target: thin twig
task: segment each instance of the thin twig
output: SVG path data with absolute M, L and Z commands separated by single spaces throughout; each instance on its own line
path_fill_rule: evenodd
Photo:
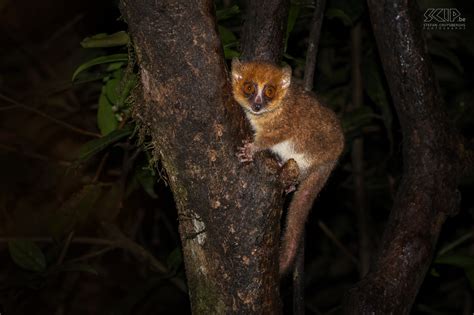
M 305 237 L 304 233 L 300 242 L 298 251 L 295 262 L 295 267 L 293 273 L 293 277 L 292 281 L 293 287 L 293 315 L 304 315 L 305 313 L 304 276 L 304 268 L 305 246 Z
M 128 250 L 137 257 L 150 264 L 151 268 L 154 270 L 164 274 L 169 274 L 169 270 L 163 263 L 159 261 L 146 249 L 129 238 L 124 234 L 114 225 L 103 222 L 102 226 L 107 233 L 117 240 L 117 244 L 122 248 Z M 174 277 L 169 279 L 175 286 L 183 292 L 187 294 L 187 288 L 185 282 L 178 278 Z
M 106 161 L 107 161 L 109 154 L 109 152 L 107 152 L 102 158 L 99 165 L 97 169 L 94 177 L 92 181 L 94 183 L 95 183 L 99 180 L 100 174 L 101 174 L 104 167 Z
M 66 261 L 66 265 L 68 263 L 73 263 L 86 260 L 97 257 L 117 248 L 119 247 L 115 246 L 108 246 L 95 251 L 91 252 L 76 258 L 71 259 Z
M 441 249 L 437 255 L 437 257 L 439 257 L 455 248 L 465 241 L 473 237 L 474 236 L 474 232 L 470 232 L 462 236 L 448 245 Z
M 106 239 L 86 237 L 76 237 L 70 242 L 75 243 L 84 244 L 101 245 L 116 246 L 117 241 Z M 43 242 L 47 243 L 54 242 L 56 241 L 51 237 L 38 236 L 34 236 L 30 237 L 26 236 L 13 237 L 9 236 L 0 237 L 0 242 L 6 242 L 18 240 L 27 240 L 35 242 Z
M 109 234 L 116 239 L 113 240 L 109 239 L 105 239 L 84 237 L 79 237 L 71 239 L 71 243 L 77 243 L 99 245 L 105 245 L 112 248 L 120 248 L 128 251 L 137 258 L 148 263 L 152 270 L 165 274 L 170 274 L 167 268 L 163 263 L 159 261 L 148 251 L 140 245 L 136 243 L 123 234 L 118 228 L 110 224 L 104 224 L 102 225 Z M 0 237 L 0 242 L 7 242 L 15 240 L 29 240 L 35 242 L 54 242 L 53 238 L 49 237 Z M 187 294 L 187 287 L 184 281 L 178 278 L 174 277 L 168 280 L 175 285 L 178 289 Z M 83 255 L 82 259 L 84 259 Z
M 62 36 L 67 32 L 74 26 L 84 18 L 84 14 L 83 13 L 76 15 L 73 19 L 69 20 L 65 25 L 59 28 L 46 40 L 42 43 L 42 48 L 43 50 L 47 48 L 56 40 Z
M 57 78 L 59 77 L 57 73 L 54 69 L 49 63 L 45 62 L 45 58 L 40 57 L 44 54 L 38 53 L 37 49 L 34 49 L 27 44 L 26 43 L 30 42 L 25 38 L 23 38 L 17 34 L 12 35 L 7 31 L 3 30 L 2 35 L 6 37 L 14 43 L 17 47 L 18 51 L 22 52 L 31 60 L 32 64 L 38 66 L 34 69 L 38 68 L 37 74 L 42 77 L 45 75 L 50 78 Z M 66 91 L 68 97 L 74 104 L 75 108 L 79 108 L 80 104 L 77 98 L 72 90 L 68 90 L 70 91 Z
M 364 168 L 364 139 L 362 134 L 353 140 L 351 154 L 353 174 L 354 194 L 354 201 L 357 214 L 358 239 L 359 247 L 359 273 L 361 278 L 365 276 L 369 271 L 371 254 L 369 231 L 369 226 L 367 194 L 366 190 Z M 351 110 L 356 110 L 363 106 L 363 86 L 361 68 L 360 70 L 361 62 L 362 43 L 361 40 L 361 22 L 359 21 L 351 30 L 352 90 L 352 103 Z
M 304 87 L 306 91 L 311 91 L 313 87 L 314 75 L 317 57 L 317 51 L 320 39 L 320 32 L 324 14 L 325 0 L 316 0 L 315 7 L 311 23 L 311 31 L 310 29 L 308 48 L 306 54 L 306 60 L 304 76 Z M 305 237 L 304 232 L 301 240 L 296 258 L 295 265 L 293 272 L 293 313 L 296 315 L 305 315 L 304 283 L 304 264 L 305 258 L 304 249 Z
M 318 221 L 319 226 L 327 237 L 349 258 L 357 267 L 359 263 L 357 258 L 343 245 L 335 235 L 322 221 Z
M 4 111 L 18 108 L 22 108 L 20 106 L 16 105 L 12 105 L 10 106 L 6 106 L 0 107 L 0 111 Z
M 64 260 L 65 257 L 72 241 L 74 235 L 74 231 L 71 231 L 68 235 L 65 241 L 65 243 L 62 249 L 59 257 L 56 263 L 56 265 L 61 265 Z
M 313 87 L 314 75 L 316 65 L 318 48 L 320 39 L 320 32 L 323 19 L 326 0 L 316 0 L 315 7 L 311 23 L 312 26 L 310 32 L 308 42 L 308 47 L 306 55 L 305 69 L 304 76 L 304 87 L 306 91 L 311 91 Z
M 102 137 L 101 136 L 100 134 L 88 131 L 74 126 L 70 124 L 56 118 L 55 118 L 44 112 L 35 108 L 19 102 L 8 97 L 0 93 L 0 99 L 4 99 L 3 100 L 22 108 L 23 109 L 32 112 L 49 120 L 65 128 L 75 132 L 81 134 L 98 138 Z
M 35 159 L 48 162 L 54 162 L 67 167 L 72 165 L 72 162 L 63 160 L 53 160 L 50 158 L 46 156 L 36 153 L 30 152 L 26 152 L 16 148 L 3 144 L 0 143 L 0 149 L 7 151 L 16 153 L 25 156 L 29 158 Z

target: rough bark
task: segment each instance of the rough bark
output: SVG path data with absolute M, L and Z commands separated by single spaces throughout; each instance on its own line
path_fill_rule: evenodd
M 162 161 L 178 209 L 181 238 L 193 314 L 252 314 L 256 313 L 277 314 L 281 312 L 279 296 L 278 255 L 280 232 L 279 223 L 283 200 L 277 165 L 272 159 L 258 159 L 250 165 L 241 165 L 235 156 L 236 146 L 241 143 L 245 119 L 240 109 L 233 100 L 214 15 L 213 1 L 165 0 L 121 0 L 121 10 L 129 26 L 129 31 L 134 44 L 140 69 L 141 86 L 135 97 L 134 113 L 139 125 L 147 130 L 155 147 L 154 154 Z M 281 53 L 281 47 L 265 42 L 262 49 L 272 52 L 264 58 L 274 61 Z M 267 37 L 281 36 L 280 31 L 270 28 Z M 249 47 L 257 47 L 256 38 L 247 37 Z M 260 54 L 249 48 L 247 58 Z M 255 24 L 254 17 L 246 22 Z
M 274 63 L 280 61 L 283 52 L 282 47 L 284 40 L 289 3 L 289 0 L 246 0 L 246 10 L 245 21 L 242 32 L 242 55 L 244 60 L 260 60 L 272 62 Z
M 437 239 L 446 217 L 457 212 L 459 198 L 456 188 L 461 172 L 461 164 L 458 137 L 451 127 L 443 109 L 443 102 L 439 94 L 430 61 L 421 32 L 421 23 L 415 1 L 384 1 L 368 0 L 369 10 L 375 36 L 392 97 L 400 122 L 403 135 L 403 158 L 404 172 L 385 231 L 377 261 L 367 276 L 350 291 L 345 305 L 346 313 L 355 314 L 408 314 L 412 306 L 432 259 Z

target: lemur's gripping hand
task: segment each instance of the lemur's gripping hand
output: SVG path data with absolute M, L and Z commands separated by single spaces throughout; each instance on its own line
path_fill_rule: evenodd
M 256 151 L 254 143 L 249 140 L 244 140 L 243 142 L 243 146 L 239 147 L 238 146 L 237 154 L 236 154 L 239 159 L 241 163 L 249 162 L 253 161 L 253 155 Z

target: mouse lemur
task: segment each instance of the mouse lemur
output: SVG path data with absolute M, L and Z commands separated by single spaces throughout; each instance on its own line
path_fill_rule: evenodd
M 282 240 L 280 262 L 280 273 L 284 275 L 288 271 L 294 261 L 303 232 L 306 219 L 318 194 L 323 187 L 343 150 L 344 144 L 344 135 L 338 119 L 333 111 L 321 104 L 313 93 L 305 91 L 302 86 L 291 82 L 291 68 L 288 66 L 281 68 L 265 62 L 242 62 L 235 58 L 232 62 L 232 80 L 234 97 L 243 109 L 254 131 L 254 137 L 253 142 L 246 143 L 239 151 L 238 155 L 241 162 L 251 161 L 254 153 L 264 150 L 270 150 L 278 156 L 284 163 L 290 159 L 294 159 L 300 171 L 299 184 L 290 204 Z

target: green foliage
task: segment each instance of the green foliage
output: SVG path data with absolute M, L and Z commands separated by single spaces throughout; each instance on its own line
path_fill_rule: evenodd
M 240 53 L 236 49 L 239 43 L 238 39 L 234 33 L 227 27 L 223 24 L 228 23 L 235 18 L 239 16 L 240 12 L 239 6 L 235 5 L 230 7 L 221 9 L 216 11 L 216 16 L 218 23 L 218 30 L 222 45 L 223 45 L 224 55 L 225 59 L 231 59 L 235 57 L 239 57 Z
M 114 55 L 103 56 L 95 58 L 79 66 L 73 74 L 72 79 L 73 82 L 76 79 L 79 74 L 89 69 L 94 66 L 110 63 L 124 62 L 128 62 L 128 54 L 112 54 Z
M 154 186 L 157 181 L 154 173 L 150 168 L 146 167 L 141 167 L 143 168 L 139 168 L 135 174 L 136 179 L 140 185 L 141 185 L 144 190 L 151 198 L 156 199 L 158 198 L 158 196 L 155 192 Z
M 27 240 L 17 239 L 19 240 L 12 240 L 8 242 L 8 247 L 12 260 L 20 267 L 29 271 L 40 272 L 44 272 L 47 266 L 46 263 L 46 259 L 42 251 L 33 241 Z
M 326 12 L 326 16 L 330 19 L 335 18 L 339 20 L 346 26 L 350 27 L 352 24 L 353 23 L 351 19 L 342 9 L 336 8 L 328 8 Z
M 115 112 L 114 111 L 107 95 L 109 91 L 107 85 L 102 88 L 102 92 L 99 99 L 99 105 L 97 115 L 97 123 L 102 135 L 105 136 L 116 130 L 118 125 L 118 121 L 115 116 Z M 115 81 L 111 80 L 106 83 L 113 82 Z
M 182 250 L 178 247 L 176 247 L 169 255 L 167 258 L 167 266 L 171 273 L 176 273 L 183 263 Z
M 65 263 L 58 266 L 55 266 L 51 271 L 52 273 L 73 272 L 82 272 L 97 276 L 99 275 L 99 273 L 96 268 L 95 268 L 89 264 L 81 263 L 77 262 L 75 263 Z
M 75 229 L 79 225 L 85 223 L 91 212 L 95 209 L 95 205 L 102 192 L 102 185 L 94 183 L 85 185 L 84 185 L 81 190 L 71 195 L 63 204 L 50 220 L 50 231 L 56 238 L 60 239 Z
M 126 128 L 115 130 L 109 133 L 101 138 L 92 140 L 86 143 L 81 149 L 79 153 L 78 158 L 81 163 L 86 161 L 96 154 L 100 152 L 106 148 L 110 145 L 132 134 L 133 130 L 129 127 Z
M 354 133 L 359 133 L 362 128 L 372 123 L 373 118 L 379 118 L 379 116 L 373 113 L 370 107 L 366 106 L 361 107 L 356 109 L 351 112 L 351 115 L 344 117 L 342 123 L 345 134 Z
M 235 57 L 239 57 L 240 53 L 234 49 L 233 48 L 237 46 L 238 42 L 238 41 L 234 33 L 227 28 L 223 26 L 219 25 L 218 27 L 219 33 L 224 50 L 224 54 L 226 59 L 231 59 Z
M 300 6 L 299 4 L 291 3 L 290 9 L 289 10 L 287 24 L 285 36 L 284 52 L 286 52 L 288 43 L 288 40 L 291 33 L 294 28 L 297 19 L 300 12 Z
M 326 17 L 330 19 L 336 19 L 341 21 L 345 26 L 350 27 L 354 25 L 360 18 L 365 10 L 364 3 L 356 0 L 333 0 L 328 3 L 328 7 L 326 10 Z
M 463 269 L 469 281 L 471 287 L 474 291 L 474 258 L 470 255 L 444 255 L 435 259 L 434 263 L 440 265 L 447 265 Z
M 105 33 L 97 34 L 93 36 L 85 38 L 81 43 L 82 48 L 99 48 L 114 47 L 128 45 L 130 41 L 130 39 L 127 33 L 123 31 L 120 31 L 109 35 Z
M 75 80 L 79 74 L 89 70 L 94 66 L 107 65 L 103 72 L 103 84 L 98 101 L 97 120 L 97 124 L 103 138 L 97 139 L 88 143 L 80 150 L 79 157 L 79 161 L 82 162 L 116 142 L 131 134 L 131 129 L 123 126 L 122 122 L 124 122 L 129 118 L 132 101 L 130 97 L 131 92 L 137 83 L 137 77 L 133 70 L 134 63 L 129 61 L 131 52 L 125 53 L 112 54 L 98 57 L 86 62 L 78 67 L 73 75 L 72 80 Z M 129 38 L 127 33 L 121 31 L 111 35 L 103 34 L 94 35 L 85 39 L 82 43 L 85 48 L 107 47 L 129 45 Z
M 0 207 L 4 210 L 14 205 L 13 216 L 27 222 L 17 235 L 54 235 L 54 241 L 41 243 L 41 248 L 32 241 L 8 241 L 8 247 L 15 275 L 13 281 L 3 283 L 2 287 L 14 292 L 18 290 L 44 288 L 66 272 L 85 272 L 89 277 L 80 277 L 81 284 L 98 280 L 94 285 L 105 283 L 104 287 L 120 281 L 123 291 L 106 307 L 113 308 L 113 314 L 148 314 L 144 310 L 153 300 L 158 304 L 168 298 L 186 302 L 185 294 L 175 292 L 169 279 L 183 278 L 183 258 L 175 236 L 165 235 L 175 222 L 172 200 L 160 180 L 160 171 L 150 151 L 154 148 L 146 136 L 138 133 L 131 115 L 134 100 L 132 91 L 138 82 L 133 50 L 127 32 L 121 31 L 111 34 L 98 34 L 84 39 L 81 44 L 87 51 L 89 60 L 78 66 L 73 75 L 74 95 L 79 101 L 81 112 L 92 118 L 100 131 L 100 136 L 71 151 L 77 153 L 74 171 L 70 167 L 67 180 L 50 175 L 50 169 L 43 171 L 56 180 L 51 187 L 38 189 L 36 198 L 11 196 L 7 188 L 0 195 Z M 327 1 L 318 55 L 315 83 L 315 90 L 322 101 L 335 110 L 342 121 L 346 135 L 346 152 L 350 152 L 353 138 L 364 137 L 364 187 L 369 201 L 371 222 L 368 234 L 380 235 L 400 180 L 402 142 L 396 116 L 372 35 L 364 2 L 353 0 Z M 317 218 L 325 221 L 334 234 L 331 238 L 324 235 L 308 238 L 306 285 L 314 294 L 307 295 L 307 307 L 329 314 L 337 310 L 345 290 L 358 277 L 357 266 L 349 261 L 333 243 L 334 236 L 355 256 L 358 246 L 353 201 L 354 187 L 350 153 L 338 162 L 338 167 L 318 201 Z M 464 60 L 474 58 L 474 42 L 469 38 L 470 32 L 433 32 L 428 34 L 428 47 L 442 94 L 446 100 L 446 108 L 460 129 L 472 130 L 474 111 L 472 86 L 465 81 L 472 71 Z M 441 235 L 441 243 L 448 244 L 434 261 L 428 281 L 435 281 L 459 296 L 473 288 L 474 269 L 469 247 L 472 243 L 472 233 L 453 242 L 449 240 L 461 234 L 456 226 L 454 232 Z M 292 66 L 297 81 L 303 77 L 309 27 L 314 7 L 307 1 L 292 1 L 286 25 L 284 60 Z M 241 11 L 236 4 L 216 11 L 218 30 L 226 60 L 239 56 L 240 32 L 242 24 Z M 351 106 L 352 80 L 350 30 L 358 22 L 362 23 L 362 43 L 363 105 L 354 111 Z M 440 289 L 424 287 L 419 295 L 418 310 L 448 314 L 459 310 Z M 104 222 L 112 224 L 132 238 L 126 246 L 142 246 L 126 255 L 115 247 L 118 240 L 101 228 Z M 145 269 L 148 264 L 130 264 L 130 255 L 146 254 L 145 261 L 156 259 L 168 268 L 163 275 Z M 23 190 L 23 182 L 17 178 L 22 169 L 16 165 L 7 186 L 19 186 Z M 308 220 L 308 232 L 320 233 L 316 220 Z M 109 261 L 118 262 L 105 273 L 95 278 Z M 97 237 L 100 242 L 88 244 L 76 239 Z M 444 297 L 433 302 L 433 292 L 442 293 Z M 92 260 L 110 250 L 105 260 Z M 44 157 L 58 157 L 44 149 Z M 55 199 L 50 202 L 37 206 L 43 199 Z M 464 248 L 457 247 L 460 241 L 468 243 Z M 44 196 L 52 190 L 55 198 Z M 43 227 L 35 230 L 30 228 L 36 225 Z M 57 117 L 67 117 L 59 111 Z M 67 157 L 62 162 L 71 163 Z M 318 239 L 317 245 L 310 239 Z M 450 252 L 456 244 L 456 252 Z M 89 115 L 91 109 L 96 115 Z
M 216 11 L 216 17 L 218 22 L 232 18 L 236 16 L 240 13 L 240 10 L 238 6 L 237 5 L 233 5 L 233 6 L 219 10 Z

